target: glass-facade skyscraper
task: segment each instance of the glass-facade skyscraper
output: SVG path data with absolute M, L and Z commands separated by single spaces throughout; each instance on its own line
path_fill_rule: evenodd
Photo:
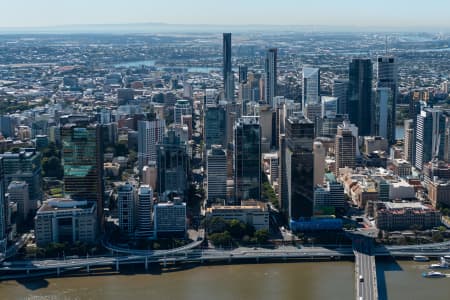
M 75 200 L 85 200 L 97 203 L 98 223 L 102 224 L 103 208 L 104 180 L 103 175 L 103 154 L 102 133 L 101 126 L 96 124 L 91 124 L 83 122 L 75 124 L 68 123 L 61 128 L 62 154 L 62 164 L 64 168 L 64 193 Z
M 234 80 L 232 70 L 232 48 L 231 33 L 223 33 L 223 72 L 224 92 L 225 100 L 232 101 L 234 97 Z
M 241 201 L 251 199 L 260 200 L 261 188 L 261 128 L 259 122 L 259 118 L 254 116 L 243 116 L 235 123 L 234 130 L 234 151 L 233 155 L 235 188 L 235 204 L 240 205 Z
M 266 103 L 272 105 L 274 96 L 277 96 L 277 48 L 272 48 L 267 51 L 266 55 L 265 66 L 265 81 L 264 85 L 265 91 L 265 99 Z
M 180 139 L 173 130 L 169 130 L 162 144 L 158 145 L 158 158 L 157 162 L 158 184 L 157 182 L 159 198 L 165 200 L 169 200 L 175 196 L 177 196 L 183 199 L 187 188 L 188 158 L 185 144 L 180 141 Z
M 377 58 L 377 88 L 389 88 L 391 91 L 391 97 L 388 103 L 387 116 L 387 138 L 390 144 L 394 144 L 396 139 L 395 133 L 396 121 L 396 107 L 398 94 L 397 79 L 397 69 L 394 57 L 387 57 L 381 56 Z
M 225 147 L 227 146 L 226 138 L 227 122 L 226 108 L 221 105 L 207 105 L 204 117 L 204 138 L 206 146 L 206 149 L 210 149 L 212 145 L 216 144 L 221 145 Z
M 301 114 L 295 114 L 286 120 L 285 147 L 285 172 L 287 188 L 287 195 L 288 207 L 285 207 L 285 213 L 290 220 L 296 220 L 303 217 L 311 217 L 313 212 L 314 188 L 314 156 L 313 152 L 314 134 L 314 123 Z
M 368 136 L 373 134 L 372 117 L 373 108 L 372 97 L 372 90 L 373 66 L 370 59 L 358 59 L 360 58 L 352 60 L 349 66 L 349 96 L 347 104 L 347 112 L 351 123 L 355 124 L 358 127 L 360 136 Z

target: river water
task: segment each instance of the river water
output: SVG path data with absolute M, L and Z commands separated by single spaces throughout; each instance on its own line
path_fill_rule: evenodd
M 247 299 L 297 299 L 308 300 L 337 299 L 354 299 L 354 266 L 352 262 L 342 261 L 338 262 L 319 262 L 233 265 L 215 266 L 200 266 L 186 270 L 171 272 L 152 272 L 144 274 L 94 276 L 42 279 L 22 282 L 10 281 L 0 283 L 0 299 L 49 300 L 77 300 L 156 299 L 160 300 L 171 299 L 201 300 L 205 299 L 224 300 Z M 421 273 L 426 270 L 426 263 L 404 262 L 398 264 L 393 262 L 377 262 L 381 300 L 385 299 L 394 300 L 398 299 L 419 300 L 423 299 L 444 300 L 450 299 L 450 278 L 436 279 L 426 279 L 421 277 Z

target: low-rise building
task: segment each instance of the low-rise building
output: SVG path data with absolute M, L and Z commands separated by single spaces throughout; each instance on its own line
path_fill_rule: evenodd
M 207 218 L 216 217 L 220 217 L 226 220 L 231 220 L 235 219 L 247 224 L 252 225 L 256 230 L 263 229 L 269 229 L 269 212 L 266 205 L 260 202 L 254 202 L 246 204 L 244 203 L 240 206 L 213 206 L 207 209 Z
M 394 174 L 400 177 L 406 177 L 411 175 L 412 168 L 411 164 L 407 161 L 403 159 L 394 159 L 392 163 L 392 167 Z
M 35 232 L 37 245 L 41 247 L 53 242 L 66 242 L 73 243 L 79 241 L 89 243 L 95 243 L 97 235 L 97 206 L 95 202 L 81 201 L 77 201 L 67 198 L 53 198 L 44 202 L 38 211 L 35 217 Z
M 438 207 L 442 204 L 449 206 L 450 204 L 450 181 L 432 181 L 427 184 L 428 193 L 428 197 L 432 204 L 434 208 Z
M 419 202 L 405 202 L 399 203 L 386 202 L 377 204 L 380 206 L 375 213 L 375 222 L 378 229 L 391 231 L 398 230 L 406 230 L 416 226 L 421 229 L 429 229 L 441 225 L 441 213 L 429 206 L 424 205 Z

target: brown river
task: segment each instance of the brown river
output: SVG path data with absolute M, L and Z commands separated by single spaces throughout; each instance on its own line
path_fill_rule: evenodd
M 0 283 L 0 299 L 51 300 L 76 300 L 155 299 L 159 300 L 170 299 L 196 300 L 211 299 L 219 300 L 244 299 L 300 299 L 304 300 L 315 299 L 354 299 L 354 263 L 345 261 L 339 262 L 312 262 L 231 265 L 215 266 L 200 266 L 179 271 L 151 271 L 147 274 L 141 271 L 135 273 L 129 271 L 125 274 L 79 276 L 21 281 L 6 281 Z M 377 262 L 380 299 L 437 300 L 450 300 L 450 278 L 434 279 L 421 278 L 421 273 L 426 270 L 427 264 L 423 263 L 401 261 L 399 262 Z

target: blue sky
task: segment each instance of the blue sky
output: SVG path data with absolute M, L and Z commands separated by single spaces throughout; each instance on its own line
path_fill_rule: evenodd
M 176 24 L 209 24 L 232 25 L 256 24 L 279 25 L 307 25 L 413 27 L 437 27 L 450 28 L 450 0 L 377 0 L 373 1 L 361 0 L 208 0 L 0 0 L 0 27 L 29 27 L 88 24 L 111 24 L 157 22 L 162 22 Z

